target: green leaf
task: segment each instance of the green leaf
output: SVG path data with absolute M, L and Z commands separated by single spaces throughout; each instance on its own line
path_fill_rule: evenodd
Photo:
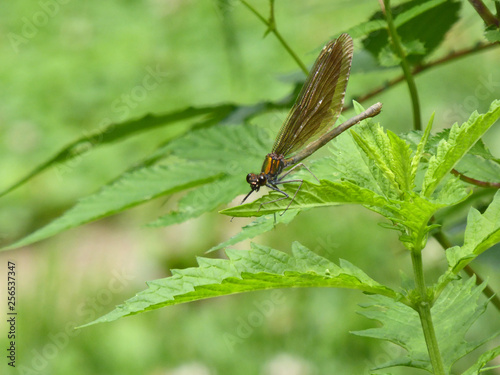
M 190 191 L 179 200 L 177 210 L 172 211 L 167 214 L 160 217 L 147 225 L 153 227 L 166 226 L 181 223 L 190 219 L 198 217 L 204 213 L 214 211 L 222 205 L 228 203 L 248 188 L 248 183 L 243 180 L 242 176 L 224 176 L 224 177 L 203 185 Z
M 128 120 L 122 123 L 116 123 L 105 126 L 88 135 L 83 136 L 64 148 L 55 155 L 44 162 L 18 181 L 0 192 L 0 197 L 15 189 L 51 166 L 60 165 L 64 168 L 63 164 L 92 150 L 96 147 L 123 140 L 140 133 L 162 127 L 184 120 L 200 120 L 185 130 L 198 129 L 211 126 L 215 124 L 237 124 L 245 122 L 259 114 L 278 109 L 287 109 L 293 104 L 301 85 L 296 85 L 290 95 L 276 102 L 264 101 L 251 105 L 239 105 L 228 103 L 204 107 L 190 107 L 162 115 L 147 115 L 138 119 Z M 156 160 L 164 156 L 163 148 L 155 152 L 152 159 Z
M 356 143 L 350 133 L 346 132 L 337 137 L 328 147 L 331 156 L 316 160 L 311 163 L 311 169 L 316 176 L 320 179 L 327 179 L 333 182 L 340 182 L 344 180 L 355 181 L 358 186 L 371 190 L 380 195 L 384 195 L 384 193 L 390 186 L 386 179 L 380 179 L 374 174 L 373 167 L 373 162 L 371 162 L 363 151 Z M 300 176 L 306 178 L 308 174 L 304 173 Z
M 477 180 L 479 185 L 483 182 L 493 184 L 500 182 L 500 160 L 494 157 L 481 139 L 459 160 L 453 169 L 465 177 Z M 446 129 L 428 139 L 428 141 L 424 146 L 420 141 L 424 133 L 420 131 L 414 131 L 401 135 L 411 146 L 414 150 L 418 148 L 412 162 L 413 167 L 412 174 L 416 177 L 416 172 L 419 165 L 415 163 L 417 154 L 421 154 L 421 163 L 426 164 L 428 161 L 426 157 L 429 154 L 436 154 L 438 145 L 441 140 L 445 140 L 449 137 L 450 129 Z
M 291 255 L 266 247 L 253 244 L 251 251 L 226 250 L 229 260 L 219 259 L 198 258 L 199 267 L 172 271 L 172 277 L 148 282 L 148 288 L 104 316 L 86 325 L 113 321 L 125 316 L 132 315 L 171 305 L 220 296 L 252 291 L 280 288 L 311 287 L 327 287 L 357 289 L 370 293 L 378 293 L 393 298 L 400 297 L 397 293 L 371 279 L 363 272 L 351 264 L 345 261 L 339 266 L 312 252 L 298 243 L 293 243 Z
M 245 125 L 241 126 L 219 126 L 208 129 L 203 129 L 193 132 L 166 145 L 162 153 L 168 154 L 197 163 L 209 163 L 227 175 L 224 178 L 202 186 L 189 192 L 179 201 L 177 209 L 159 218 L 149 225 L 156 226 L 165 226 L 179 223 L 216 209 L 222 204 L 230 202 L 238 195 L 249 191 L 249 187 L 245 177 L 248 173 L 258 169 L 271 146 L 271 140 L 268 135 L 256 126 Z
M 355 131 L 351 129 L 351 134 L 358 145 L 375 165 L 378 170 L 382 173 L 384 178 L 391 184 L 393 188 L 397 190 L 398 194 L 400 193 L 399 187 L 397 184 L 395 175 L 390 166 L 390 141 L 388 137 L 380 126 L 372 126 L 368 127 L 358 127 L 359 134 Z M 383 192 L 386 194 L 390 192 L 390 189 Z
M 393 169 L 398 186 L 403 191 L 409 191 L 413 189 L 411 170 L 411 156 L 412 152 L 408 144 L 402 139 L 390 131 L 387 131 L 391 146 L 390 150 L 391 152 L 391 156 L 390 163 Z
M 321 184 L 317 185 L 304 181 L 300 190 L 291 204 L 289 199 L 284 199 L 276 202 L 266 203 L 284 196 L 276 192 L 272 192 L 267 196 L 248 204 L 241 205 L 223 210 L 220 213 L 231 216 L 240 217 L 257 216 L 261 216 L 277 212 L 282 212 L 286 209 L 307 209 L 317 207 L 336 205 L 343 203 L 353 203 L 383 207 L 389 202 L 383 197 L 378 195 L 372 191 L 361 187 L 348 181 L 338 183 L 325 180 L 321 180 Z M 294 188 L 287 186 L 282 189 L 292 197 L 296 193 L 297 187 Z
M 487 370 L 483 368 L 488 362 L 494 359 L 500 355 L 500 346 L 496 346 L 498 347 L 489 350 L 481 355 L 474 365 L 472 365 L 469 369 L 465 371 L 462 375 L 481 375 L 482 371 L 480 370 Z M 496 369 L 499 366 L 495 366 Z
M 500 159 L 495 157 L 484 143 L 482 139 L 480 139 L 472 146 L 468 152 L 468 154 L 481 157 L 487 160 L 500 161 Z M 428 146 L 426 148 L 427 153 L 436 154 L 440 142 L 449 138 L 451 129 L 448 128 L 441 131 L 430 138 L 428 142 Z
M 417 146 L 416 152 L 411 161 L 411 186 L 413 187 L 417 173 L 418 168 L 429 137 L 433 122 L 434 120 L 435 114 L 434 112 L 431 116 L 423 134 Z
M 380 65 L 385 68 L 392 67 L 399 65 L 401 63 L 401 59 L 393 49 L 391 45 L 385 45 L 379 52 L 377 58 Z
M 466 154 L 459 162 L 454 169 L 462 175 L 480 182 L 484 182 L 494 184 L 500 184 L 500 164 L 498 161 L 485 159 L 483 157 L 469 154 Z
M 378 57 L 379 62 L 382 67 L 392 67 L 400 64 L 401 60 L 400 56 L 395 52 L 392 45 L 388 44 L 382 48 L 379 52 Z M 414 55 L 424 55 L 426 51 L 425 50 L 425 46 L 418 40 L 414 40 L 407 42 L 401 42 L 405 56 Z
M 396 28 L 399 36 L 408 53 L 407 60 L 412 64 L 418 64 L 422 63 L 423 59 L 436 49 L 444 39 L 445 35 L 459 18 L 459 11 L 462 3 L 452 0 L 413 0 L 391 8 Z M 373 15 L 368 23 L 371 27 L 364 27 L 364 23 L 354 30 L 366 30 L 365 35 L 369 34 L 363 41 L 364 47 L 376 58 L 383 56 L 387 57 L 387 53 L 381 54 L 381 51 L 389 46 L 388 34 L 386 31 L 386 25 L 377 24 L 377 21 L 381 21 L 385 19 L 383 12 L 379 11 Z M 389 60 L 385 59 L 383 63 L 387 64 Z M 397 63 L 394 59 L 393 63 Z
M 461 174 L 469 178 L 491 183 L 496 183 L 500 182 L 500 160 L 491 154 L 491 152 L 480 138 L 462 159 L 457 164 L 454 169 Z M 437 148 L 440 141 L 449 137 L 450 129 L 445 129 L 431 138 L 429 141 L 429 146 L 426 151 L 434 155 L 437 151 Z
M 409 42 L 403 42 L 402 44 L 403 50 L 404 48 L 405 55 L 414 55 L 418 54 L 423 55 L 427 52 L 426 51 L 424 44 L 418 40 L 413 40 Z
M 223 248 L 257 236 L 273 229 L 280 223 L 288 224 L 294 219 L 299 212 L 298 210 L 289 210 L 282 215 L 269 215 L 261 216 L 251 223 L 243 227 L 239 233 L 227 240 L 213 247 L 207 251 L 207 253 L 215 251 Z
M 497 191 L 493 200 L 484 213 L 482 214 L 474 208 L 470 209 L 464 236 L 464 244 L 460 247 L 457 246 L 447 250 L 446 254 L 449 266 L 448 277 L 452 274 L 455 275 L 476 257 L 500 241 L 500 191 Z
M 471 189 L 468 193 L 463 183 L 455 176 L 450 175 L 446 177 L 446 182 L 443 186 L 434 196 L 433 203 L 437 204 L 441 207 L 450 206 L 457 204 L 463 201 L 473 193 Z
M 437 152 L 437 148 L 441 140 L 446 140 L 449 136 L 451 128 L 447 128 L 434 135 L 429 137 L 427 141 L 424 149 L 425 153 L 434 154 Z M 468 152 L 468 155 L 479 156 L 487 160 L 490 160 L 500 162 L 500 159 L 496 158 L 487 147 L 480 138 L 470 149 Z M 401 134 L 399 135 L 408 142 L 413 149 L 416 149 L 424 133 L 421 131 L 417 131 L 413 130 L 407 133 Z
M 179 121 L 188 119 L 205 117 L 203 124 L 208 125 L 213 123 L 213 119 L 221 119 L 225 117 L 234 109 L 234 105 L 228 104 L 223 104 L 212 107 L 189 107 L 189 108 L 162 115 L 153 115 L 149 114 L 138 119 L 128 120 L 121 123 L 114 123 L 106 126 L 73 142 L 61 150 L 55 155 L 44 162 L 18 181 L 0 192 L 0 197 L 6 194 L 20 186 L 41 172 L 52 166 L 65 163 L 88 152 L 94 148 L 114 143 L 140 133 L 161 127 L 168 126 Z M 197 126 L 203 126 L 201 123 Z
M 496 29 L 495 30 L 491 30 L 485 31 L 485 37 L 489 42 L 493 43 L 500 42 L 500 30 Z
M 475 286 L 475 277 L 467 280 L 456 281 L 449 285 L 434 304 L 431 310 L 433 322 L 439 347 L 447 373 L 449 373 L 453 364 L 460 359 L 497 335 L 498 333 L 479 341 L 473 342 L 466 342 L 465 336 L 472 324 L 484 313 L 488 302 L 479 303 L 482 291 L 486 285 Z M 419 316 L 415 310 L 401 303 L 383 296 L 372 296 L 371 303 L 362 305 L 365 309 L 360 313 L 368 318 L 381 322 L 383 326 L 362 331 L 352 332 L 357 335 L 387 340 L 403 348 L 408 352 L 405 356 L 394 359 L 377 367 L 379 369 L 400 365 L 422 369 L 432 372 L 432 368 L 427 349 Z
M 82 199 L 73 207 L 61 216 L 45 226 L 24 238 L 2 249 L 5 250 L 27 245 L 54 235 L 63 231 L 116 213 L 163 195 L 173 193 L 212 181 L 222 176 L 219 170 L 207 164 L 187 162 L 179 162 L 166 166 L 160 165 L 141 169 L 125 174 L 119 179 L 111 184 L 103 187 L 98 193 Z
M 371 123 L 358 126 L 358 132 L 351 132 L 356 142 L 347 134 L 343 134 L 329 148 L 333 156 L 314 161 L 311 165 L 314 174 L 324 179 L 319 186 L 304 179 L 310 178 L 310 174 L 303 170 L 293 175 L 305 180 L 299 191 L 297 183 L 280 187 L 292 198 L 283 199 L 283 194 L 274 192 L 251 203 L 224 210 L 220 213 L 232 216 L 261 216 L 272 213 L 283 212 L 287 209 L 304 209 L 348 203 L 360 204 L 382 215 L 393 222 L 392 228 L 401 231 L 400 238 L 409 249 L 425 246 L 429 231 L 434 227 L 428 223 L 432 216 L 441 208 L 459 203 L 467 198 L 468 194 L 461 182 L 450 174 L 446 178 L 446 182 L 430 197 L 424 197 L 414 191 L 413 175 L 425 147 L 425 141 L 430 131 L 430 122 L 427 128 L 424 138 L 417 148 L 418 154 L 412 158 L 412 152 L 409 144 L 389 131 L 387 135 L 380 126 Z
M 437 154 L 429 159 L 429 165 L 424 178 L 422 192 L 425 196 L 429 197 L 441 181 L 454 167 L 458 162 L 471 148 L 479 139 L 497 120 L 500 116 L 500 101 L 496 100 L 491 104 L 490 109 L 487 113 L 480 115 L 476 112 L 472 114 L 468 121 L 460 126 L 454 124 L 451 129 L 448 139 L 440 141 L 437 148 Z
M 411 160 L 411 149 L 407 143 L 388 130 L 387 135 L 378 124 L 370 126 L 366 125 L 358 127 L 359 135 L 357 131 L 351 130 L 352 135 L 360 147 L 373 162 L 377 168 L 382 174 L 379 178 L 384 178 L 390 183 L 392 188 L 384 191 L 387 196 L 397 196 L 401 195 L 403 191 L 410 190 L 411 182 L 410 168 Z
M 211 183 L 207 188 L 188 193 L 180 202 L 179 209 L 155 224 L 172 224 L 195 217 L 224 203 L 230 201 L 237 195 L 247 191 L 244 183 L 246 174 L 260 164 L 267 148 L 264 142 L 272 142 L 261 130 L 254 126 L 219 126 L 194 131 L 183 137 L 175 140 L 166 145 L 163 151 L 171 156 L 163 162 L 169 164 L 138 168 L 121 176 L 113 182 L 103 187 L 99 192 L 82 199 L 72 208 L 49 224 L 6 248 L 9 249 L 26 245 L 46 238 L 71 228 L 111 215 L 160 196 L 177 192 Z M 226 182 L 231 186 L 224 186 Z
M 360 24 L 350 28 L 344 31 L 344 32 L 349 34 L 354 39 L 360 38 L 369 34 L 376 31 L 385 30 L 387 27 L 385 20 L 379 19 L 364 22 Z
M 432 227 L 427 225 L 434 213 L 440 208 L 444 206 L 438 202 L 434 202 L 420 196 L 413 192 L 404 194 L 404 200 L 390 200 L 391 204 L 386 206 L 381 211 L 377 208 L 371 208 L 375 211 L 378 212 L 390 220 L 399 225 L 395 228 L 401 231 L 400 239 L 408 249 L 413 250 L 415 246 L 423 248 L 427 239 L 427 235 Z

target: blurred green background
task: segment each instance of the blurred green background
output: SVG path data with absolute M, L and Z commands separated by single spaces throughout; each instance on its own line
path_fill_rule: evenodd
M 375 325 L 355 313 L 365 298 L 360 292 L 340 290 L 287 290 L 239 295 L 172 307 L 73 332 L 73 327 L 98 317 L 145 287 L 145 281 L 169 276 L 169 269 L 196 266 L 195 257 L 238 232 L 249 220 L 232 221 L 214 212 L 180 225 L 157 229 L 142 226 L 173 207 L 178 197 L 168 200 L 162 198 L 120 214 L 67 232 L 27 248 L 0 254 L 0 276 L 5 280 L 7 260 L 16 262 L 18 285 L 18 368 L 11 373 L 30 374 L 272 374 L 369 374 L 369 369 L 402 354 L 397 347 L 348 334 Z M 5 188 L 70 142 L 109 123 L 153 113 L 167 113 L 176 109 L 229 102 L 252 104 L 261 100 L 277 100 L 290 93 L 292 79 L 301 73 L 272 34 L 263 39 L 264 28 L 260 21 L 236 0 L 220 1 L 168 0 L 87 2 L 19 0 L 0 4 L 0 57 L 0 187 Z M 146 133 L 115 145 L 98 148 L 60 168 L 52 168 L 0 200 L 0 237 L 4 245 L 46 224 L 70 207 L 79 198 L 91 193 L 155 150 L 160 140 L 180 133 L 185 123 Z M 287 227 L 280 227 L 256 241 L 287 252 L 295 240 L 333 261 L 343 257 L 368 272 L 376 280 L 398 289 L 401 271 L 411 272 L 408 256 L 394 233 L 379 228 L 380 217 L 360 207 L 344 206 L 306 212 Z M 456 121 L 465 120 L 474 109 L 485 111 L 492 100 L 500 96 L 499 50 L 491 49 L 429 71 L 417 77 L 424 122 L 436 111 L 435 131 L 449 126 Z M 276 16 L 280 32 L 305 63 L 311 64 L 319 48 L 335 35 L 367 19 L 379 6 L 376 1 L 276 0 Z M 411 129 L 411 111 L 406 87 L 400 84 L 369 102 L 382 101 L 385 109 L 378 119 L 384 127 L 400 133 Z M 460 19 L 434 57 L 444 56 L 448 51 L 471 46 L 482 38 L 482 22 L 464 1 Z M 351 75 L 347 102 L 400 73 L 396 69 Z M 429 281 L 445 268 L 441 247 L 431 240 L 425 252 Z M 475 262 L 475 267 L 499 289 L 498 256 Z M 472 328 L 472 340 L 500 327 L 494 311 L 487 311 L 483 323 Z M 133 90 L 154 70 L 157 84 L 138 100 Z M 497 157 L 500 132 L 498 123 L 484 140 Z M 493 82 L 497 90 L 479 98 L 475 91 L 486 82 Z M 267 0 L 249 0 L 259 11 L 268 14 Z M 6 324 L 2 318 L 0 337 L 6 348 Z M 421 372 L 396 368 L 392 374 L 416 374 Z M 1 373 L 10 373 L 5 358 L 1 357 Z M 246 324 L 256 316 L 262 317 L 252 328 Z M 245 339 L 233 341 L 240 331 L 246 329 Z M 5 288 L 0 289 L 0 301 L 6 301 Z M 249 248 L 247 242 L 236 247 Z

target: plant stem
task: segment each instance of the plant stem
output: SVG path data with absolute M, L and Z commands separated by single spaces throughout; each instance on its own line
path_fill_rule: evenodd
M 269 21 L 263 16 L 254 8 L 244 0 L 240 0 L 243 5 L 244 5 L 253 13 L 268 27 L 266 33 L 272 32 L 276 37 L 285 49 L 296 62 L 300 68 L 305 74 L 306 76 L 310 73 L 307 68 L 297 55 L 283 38 L 277 28 L 274 16 L 274 1 L 271 1 L 270 4 L 271 8 Z
M 470 3 L 483 20 L 485 22 L 486 26 L 495 26 L 496 28 L 500 27 L 500 23 L 498 19 L 493 15 L 483 2 L 482 0 L 469 0 Z
M 446 56 L 429 63 L 417 66 L 413 69 L 412 74 L 414 76 L 419 74 L 427 70 L 449 62 L 452 62 L 460 58 L 468 56 L 473 53 L 489 49 L 494 47 L 498 47 L 499 43 L 489 43 L 487 44 L 479 44 L 473 47 L 453 52 Z M 354 99 L 360 103 L 361 103 L 381 93 L 403 81 L 405 77 L 403 74 L 386 82 L 382 85 L 365 94 Z M 350 104 L 345 106 L 345 110 L 351 108 L 352 104 Z
M 401 60 L 400 64 L 407 82 L 411 98 L 413 111 L 413 126 L 414 130 L 422 130 L 421 122 L 420 107 L 417 89 L 412 73 L 406 58 L 406 54 L 402 46 L 393 21 L 390 5 L 390 0 L 384 0 L 385 14 L 388 27 L 388 31 L 394 47 Z
M 424 279 L 421 249 L 414 249 L 411 253 L 416 289 L 419 293 L 420 297 L 415 306 L 419 315 L 430 359 L 435 375 L 445 375 L 444 367 L 435 332 L 432 320 L 431 311 L 431 305 L 428 297 Z
M 454 175 L 460 178 L 461 180 L 479 187 L 488 188 L 500 189 L 500 182 L 490 182 L 478 180 L 467 176 L 457 171 L 456 169 L 452 169 L 451 172 Z

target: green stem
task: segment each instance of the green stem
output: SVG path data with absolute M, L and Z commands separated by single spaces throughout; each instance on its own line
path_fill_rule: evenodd
M 299 66 L 301 70 L 305 73 L 306 77 L 309 73 L 309 72 L 307 68 L 300 59 L 291 48 L 278 31 L 277 29 L 272 29 L 274 30 L 271 30 L 275 35 L 282 45 L 296 62 Z
M 272 32 L 276 37 L 285 49 L 296 62 L 300 68 L 305 74 L 306 76 L 310 73 L 307 68 L 297 55 L 283 38 L 280 33 L 277 29 L 275 20 L 274 15 L 274 3 L 272 0 L 270 4 L 271 6 L 270 16 L 269 21 L 263 16 L 254 8 L 244 0 L 240 0 L 243 5 L 244 5 L 253 13 L 268 27 L 266 33 Z
M 431 305 L 428 297 L 424 279 L 423 270 L 422 258 L 420 249 L 414 249 L 411 253 L 416 289 L 419 294 L 419 298 L 415 306 L 419 315 L 430 359 L 435 375 L 445 375 L 444 367 L 435 332 L 431 314 Z
M 458 59 L 469 56 L 474 53 L 485 51 L 491 48 L 497 48 L 499 43 L 476 44 L 474 47 L 456 51 L 449 54 L 432 62 L 416 66 L 412 71 L 412 75 L 415 76 L 433 68 L 455 61 Z M 355 98 L 359 103 L 361 103 L 383 92 L 401 82 L 405 79 L 405 75 L 401 75 L 386 82 L 382 85 L 374 89 L 367 93 Z M 344 110 L 350 109 L 353 105 L 351 104 L 344 106 Z
M 401 66 L 407 83 L 411 98 L 413 111 L 413 118 L 414 130 L 422 130 L 421 122 L 420 107 L 417 89 L 412 73 L 406 58 L 406 54 L 402 46 L 393 21 L 390 5 L 390 0 L 384 0 L 385 12 L 386 19 L 388 26 L 388 31 L 395 49 L 401 60 Z

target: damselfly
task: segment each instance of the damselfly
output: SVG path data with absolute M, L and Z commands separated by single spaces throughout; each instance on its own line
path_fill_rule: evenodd
M 315 175 L 301 161 L 309 156 L 344 131 L 366 118 L 375 116 L 381 111 L 382 103 L 377 103 L 358 115 L 332 129 L 334 124 L 342 111 L 346 87 L 349 77 L 353 52 L 353 45 L 352 38 L 347 34 L 342 34 L 334 41 L 329 42 L 323 49 L 315 62 L 305 83 L 296 101 L 278 134 L 271 152 L 265 157 L 260 174 L 249 173 L 246 178 L 252 190 L 243 199 L 242 204 L 255 191 L 259 191 L 260 187 L 265 186 L 280 193 L 285 196 L 263 204 L 276 202 L 291 197 L 286 193 L 279 189 L 278 185 L 291 182 L 299 182 L 300 184 L 290 202 L 287 209 L 295 198 L 304 181 L 300 179 L 283 180 L 286 176 L 299 166 L 303 166 L 317 179 Z M 290 166 L 288 171 L 281 173 Z

